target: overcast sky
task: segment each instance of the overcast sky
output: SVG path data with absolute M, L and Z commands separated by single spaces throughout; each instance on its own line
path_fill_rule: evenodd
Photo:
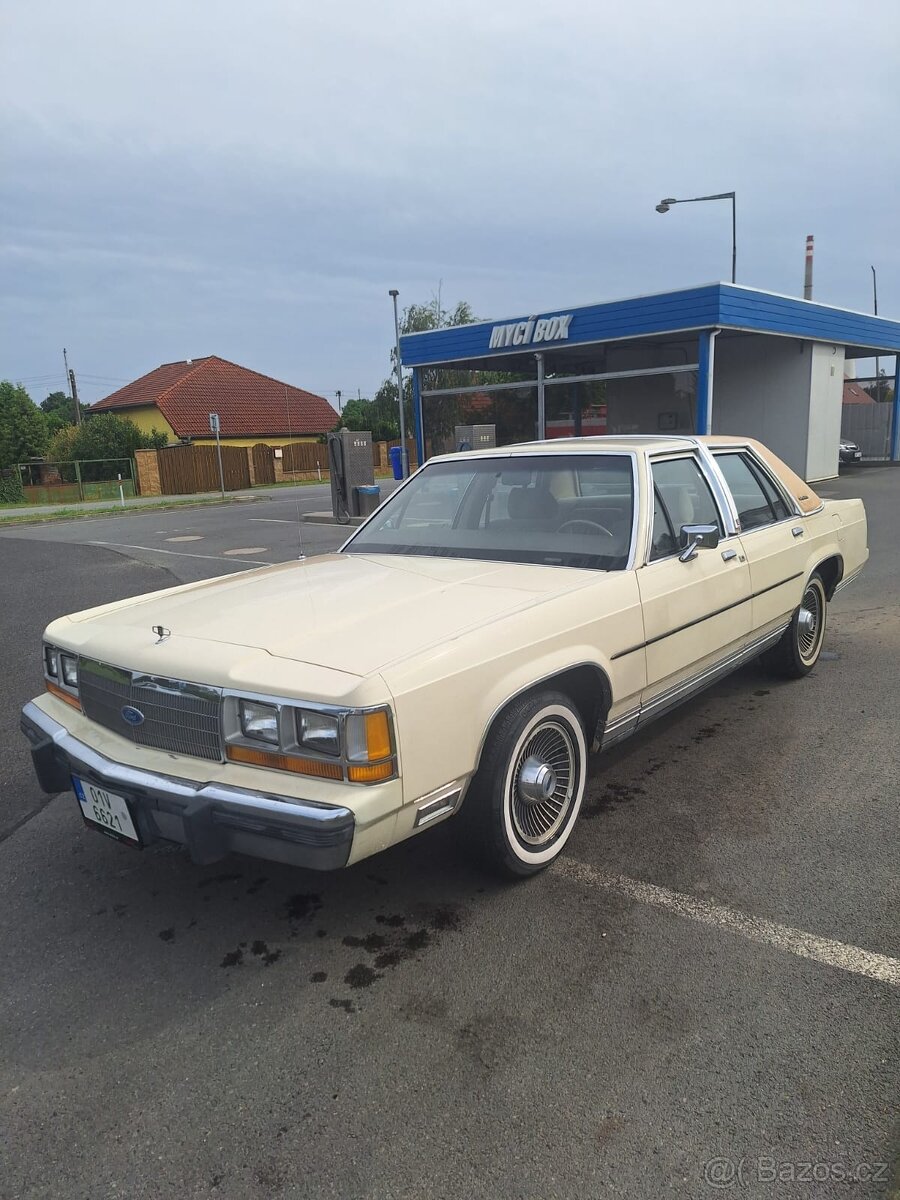
M 441 281 L 445 302 L 467 299 L 482 317 L 501 317 L 707 282 L 730 274 L 730 210 L 726 203 L 683 206 L 659 216 L 657 200 L 735 189 L 738 201 L 738 282 L 801 296 L 805 234 L 816 234 L 815 299 L 870 310 L 872 262 L 878 266 L 880 312 L 900 317 L 900 73 L 900 5 L 894 0 L 778 0 L 603 3 L 599 0 L 484 0 L 311 4 L 302 0 L 153 0 L 1 0 L 2 107 L 0 377 L 24 380 L 36 400 L 63 385 L 62 345 L 90 402 L 163 362 L 214 353 L 324 395 L 371 394 L 388 371 L 393 329 L 388 287 L 399 287 L 402 303 L 429 300 Z

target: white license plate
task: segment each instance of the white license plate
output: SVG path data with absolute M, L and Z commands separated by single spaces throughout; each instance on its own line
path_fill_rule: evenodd
M 139 844 L 140 839 L 134 824 L 126 801 L 123 797 L 73 776 L 73 787 L 85 819 L 111 835 Z

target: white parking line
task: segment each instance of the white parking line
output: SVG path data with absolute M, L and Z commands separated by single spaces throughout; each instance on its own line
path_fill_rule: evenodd
M 619 894 L 685 918 L 714 926 L 761 944 L 900 988 L 900 960 L 744 913 L 625 876 L 609 874 L 572 859 L 559 858 L 551 870 L 574 882 Z
M 164 554 L 210 560 L 230 562 L 243 562 L 253 566 L 268 565 L 278 565 L 267 560 L 251 559 L 227 558 L 221 555 L 209 555 L 178 551 L 168 550 L 158 547 L 146 547 L 137 545 L 123 544 L 104 541 L 92 541 L 87 544 L 117 548 L 135 549 L 155 554 Z
M 264 518 L 248 518 L 248 521 L 260 523 L 281 523 L 296 524 L 296 522 L 288 519 Z

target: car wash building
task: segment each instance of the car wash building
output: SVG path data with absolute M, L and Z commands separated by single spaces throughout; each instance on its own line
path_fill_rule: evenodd
M 456 449 L 456 427 L 494 425 L 497 445 L 547 438 L 596 435 L 728 433 L 759 438 L 810 482 L 837 475 L 845 362 L 852 359 L 895 356 L 900 364 L 900 322 L 726 283 L 718 283 L 689 289 L 405 335 L 401 340 L 401 364 L 412 369 L 415 424 L 419 459 Z M 890 442 L 892 459 L 900 459 L 900 368 L 896 368 Z

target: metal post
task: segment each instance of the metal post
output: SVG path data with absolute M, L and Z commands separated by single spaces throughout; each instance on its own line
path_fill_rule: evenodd
M 425 451 L 424 424 L 423 418 L 420 375 L 418 367 L 413 367 L 412 374 L 413 411 L 418 461 L 420 468 L 425 461 L 426 456 Z
M 537 440 L 544 440 L 546 436 L 545 387 L 544 380 L 544 355 L 540 352 L 535 354 L 537 366 Z
M 719 330 L 703 330 L 699 336 L 699 347 L 696 404 L 696 434 L 701 435 L 711 434 L 712 418 L 715 339 Z
M 892 406 L 891 445 L 891 461 L 900 461 L 900 353 L 895 358 L 894 392 Z
M 736 195 L 733 191 L 731 195 L 732 209 L 732 267 L 731 280 L 732 284 L 736 284 Z
M 873 307 L 874 315 L 878 316 L 877 281 L 876 268 L 872 264 L 871 268 L 873 280 Z M 881 397 L 880 366 L 880 359 L 877 354 L 875 359 L 876 371 L 876 392 L 875 399 L 880 401 Z
M 217 452 L 218 466 L 222 498 L 225 499 L 225 490 L 223 466 L 222 460 L 220 438 L 220 424 L 217 420 L 215 431 Z
M 677 199 L 670 197 L 663 199 L 656 207 L 656 211 L 663 214 L 669 211 L 672 205 L 676 204 L 702 202 L 727 199 L 731 201 L 732 207 L 732 267 L 731 280 L 732 284 L 736 283 L 736 192 L 720 193 L 697 197 Z
M 409 474 L 408 452 L 406 442 L 403 385 L 402 370 L 400 354 L 400 338 L 398 308 L 398 297 L 399 293 L 397 289 L 390 289 L 389 294 L 393 300 L 393 304 L 395 331 L 395 363 L 398 391 L 399 414 L 401 453 L 401 475 L 405 479 Z

